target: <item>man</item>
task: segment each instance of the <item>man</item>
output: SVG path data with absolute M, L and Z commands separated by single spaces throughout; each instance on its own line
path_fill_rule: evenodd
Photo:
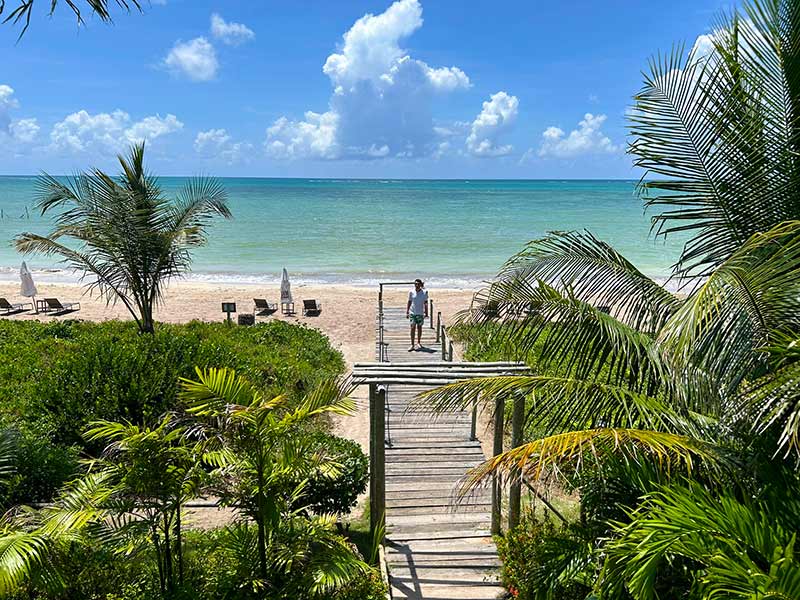
M 416 279 L 414 283 L 414 290 L 409 292 L 407 307 L 406 318 L 410 319 L 411 346 L 409 352 L 416 350 L 415 341 L 415 328 L 417 335 L 417 343 L 420 349 L 422 348 L 421 341 L 422 328 L 425 320 L 428 316 L 428 295 L 424 288 L 424 284 L 421 279 Z

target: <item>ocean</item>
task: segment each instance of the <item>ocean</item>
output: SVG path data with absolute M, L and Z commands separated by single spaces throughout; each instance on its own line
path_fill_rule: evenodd
M 282 267 L 288 269 L 293 280 L 308 283 L 348 283 L 368 286 L 380 281 L 420 277 L 439 287 L 472 287 L 494 275 L 508 257 L 521 250 L 528 241 L 544 236 L 548 231 L 587 229 L 616 248 L 646 274 L 664 281 L 678 256 L 682 240 L 653 238 L 649 218 L 635 192 L 636 182 L 616 180 L 358 180 L 223 178 L 233 219 L 216 221 L 209 232 L 209 245 L 197 250 L 189 279 L 223 283 L 278 283 Z M 53 259 L 41 256 L 22 257 L 13 247 L 13 236 L 25 231 L 46 233 L 53 224 L 34 210 L 36 177 L 0 177 L 0 278 L 15 278 L 22 260 L 26 260 L 37 278 L 47 281 L 75 280 L 75 276 Z M 166 193 L 174 193 L 186 179 L 166 177 L 159 180 Z

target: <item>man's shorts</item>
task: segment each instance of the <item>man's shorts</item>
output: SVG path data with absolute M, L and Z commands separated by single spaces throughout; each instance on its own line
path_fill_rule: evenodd
M 410 314 L 410 321 L 412 325 L 423 325 L 424 323 L 424 315 Z

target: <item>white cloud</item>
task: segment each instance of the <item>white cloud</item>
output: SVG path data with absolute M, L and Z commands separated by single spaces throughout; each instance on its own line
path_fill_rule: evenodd
M 255 33 L 249 28 L 243 24 L 232 22 L 226 22 L 219 14 L 215 13 L 211 15 L 211 23 L 210 30 L 213 37 L 220 40 L 224 43 L 230 45 L 238 45 L 251 40 L 255 38 Z
M 365 14 L 344 34 L 341 49 L 328 57 L 322 70 L 330 79 L 333 91 L 327 112 L 307 111 L 303 120 L 292 120 L 282 116 L 268 129 L 265 147 L 270 156 L 281 158 L 311 157 L 328 159 L 341 158 L 379 158 L 385 156 L 423 156 L 435 153 L 439 142 L 432 115 L 433 98 L 437 95 L 468 88 L 470 84 L 468 76 L 458 67 L 432 67 L 423 61 L 412 57 L 399 43 L 422 27 L 422 8 L 418 0 L 398 0 L 380 15 Z
M 13 109 L 18 107 L 18 102 L 14 97 L 14 89 L 5 84 L 0 84 L 0 131 L 8 132 L 10 121 L 10 111 Z
M 149 116 L 135 123 L 129 128 L 125 132 L 126 139 L 131 142 L 138 142 L 144 140 L 153 139 L 183 129 L 183 123 L 179 121 L 175 115 L 169 114 L 164 118 L 157 116 Z
M 313 157 L 330 159 L 335 158 L 340 154 L 336 142 L 336 136 L 338 124 L 338 115 L 331 111 L 320 114 L 309 111 L 305 113 L 305 121 L 291 121 L 284 117 L 279 118 L 267 131 L 267 139 L 265 146 L 268 154 L 274 158 L 291 159 L 305 157 Z
M 508 155 L 514 148 L 510 145 L 498 145 L 498 138 L 510 129 L 517 117 L 519 103 L 517 97 L 508 94 L 504 91 L 499 91 L 491 96 L 489 101 L 483 102 L 481 112 L 472 123 L 471 130 L 466 140 L 466 147 L 472 155 L 483 157 L 491 157 Z
M 30 143 L 35 140 L 40 130 L 40 126 L 39 126 L 36 118 L 29 118 L 12 121 L 9 127 L 9 131 L 12 138 L 23 143 Z
M 213 79 L 216 75 L 219 65 L 214 47 L 203 37 L 199 37 L 186 42 L 177 41 L 164 60 L 164 65 L 174 73 L 185 76 L 194 81 L 207 81 Z
M 198 132 L 194 142 L 194 148 L 196 152 L 205 158 L 220 158 L 230 164 L 236 163 L 246 159 L 248 154 L 252 152 L 252 144 L 245 142 L 233 142 L 231 137 L 225 129 L 210 129 L 210 130 Z
M 226 143 L 231 139 L 225 129 L 210 129 L 212 130 L 202 131 L 198 133 L 195 139 L 194 146 L 195 150 L 199 153 L 203 153 L 210 149 L 214 149 Z
M 36 138 L 40 129 L 36 118 L 13 119 L 11 114 L 13 110 L 19 108 L 20 104 L 16 98 L 14 89 L 10 86 L 6 84 L 0 84 L 0 137 L 7 146 L 11 142 L 11 149 L 19 149 L 21 144 L 31 144 Z
M 539 157 L 569 158 L 584 154 L 603 153 L 613 153 L 620 149 L 600 130 L 607 118 L 606 115 L 594 115 L 590 113 L 586 113 L 576 129 L 567 134 L 560 128 L 553 126 L 548 127 L 542 134 L 542 142 L 538 151 Z
M 139 121 L 132 122 L 129 114 L 121 110 L 93 115 L 84 110 L 69 115 L 63 120 L 55 124 L 50 133 L 51 149 L 80 152 L 103 151 L 118 152 L 125 149 L 129 144 L 146 140 L 151 140 L 181 130 L 184 124 L 170 113 L 164 119 L 157 115 L 147 117 Z

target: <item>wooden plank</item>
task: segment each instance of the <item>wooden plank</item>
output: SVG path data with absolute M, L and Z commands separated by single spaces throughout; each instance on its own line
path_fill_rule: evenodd
M 355 364 L 353 372 L 353 383 L 388 384 L 385 402 L 390 412 L 383 413 L 385 430 L 383 503 L 386 517 L 386 554 L 392 598 L 455 600 L 459 599 L 482 600 L 502 597 L 504 589 L 497 584 L 499 561 L 491 535 L 491 490 L 483 488 L 462 499 L 457 496 L 460 484 L 467 471 L 485 461 L 480 443 L 473 438 L 471 407 L 438 414 L 417 395 L 438 386 L 469 378 L 529 372 L 527 366 L 517 362 L 476 363 L 442 361 L 442 339 L 447 340 L 444 356 L 450 357 L 449 338 L 440 336 L 440 329 L 423 328 L 422 344 L 431 352 L 407 352 L 410 341 L 404 307 L 384 306 L 382 318 L 376 319 L 376 328 L 383 324 L 383 346 L 376 343 L 376 356 L 385 362 Z

